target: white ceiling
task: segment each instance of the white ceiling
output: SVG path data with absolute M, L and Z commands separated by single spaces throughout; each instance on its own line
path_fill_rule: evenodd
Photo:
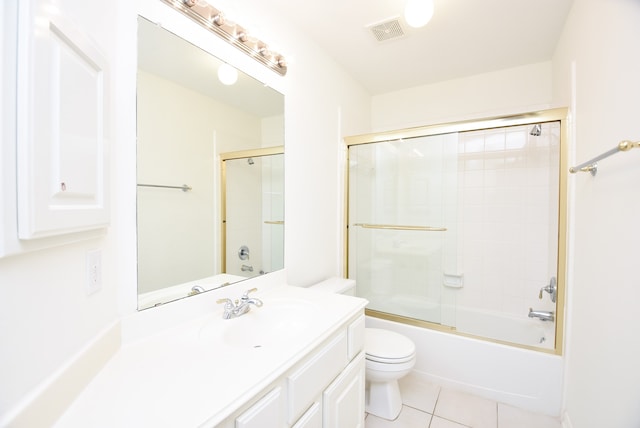
M 366 26 L 400 17 L 406 0 L 324 0 L 320 1 L 286 0 L 259 0 L 263 4 L 275 9 L 323 48 L 373 95 L 440 81 L 550 60 L 573 0 L 435 0 L 434 16 L 427 26 L 418 30 L 411 30 L 402 20 L 401 24 L 408 34 L 402 38 L 378 43 Z
M 550 60 L 573 0 L 435 0 L 434 17 L 423 29 L 411 29 L 400 19 L 405 37 L 378 43 L 367 26 L 400 17 L 406 0 L 206 0 L 224 12 L 232 12 L 246 8 L 267 8 L 275 11 L 309 37 L 373 95 L 404 89 L 435 82 Z M 239 82 L 231 87 L 220 85 L 214 77 L 220 61 L 156 26 L 142 21 L 139 30 L 139 67 L 155 73 L 259 116 L 281 114 L 283 107 L 282 97 L 270 88 L 241 73 Z

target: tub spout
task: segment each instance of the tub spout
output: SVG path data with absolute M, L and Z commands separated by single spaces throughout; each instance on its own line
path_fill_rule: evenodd
M 528 317 L 531 318 L 538 318 L 543 321 L 554 321 L 554 313 L 550 311 L 534 311 L 531 307 L 529 310 Z

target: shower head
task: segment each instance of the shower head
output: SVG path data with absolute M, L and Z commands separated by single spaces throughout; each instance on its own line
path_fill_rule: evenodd
M 247 161 L 249 165 L 253 165 L 254 163 L 254 161 L 252 157 L 249 157 L 247 160 Z
M 535 124 L 532 128 L 530 132 L 530 135 L 535 136 L 540 136 L 542 131 L 541 130 L 541 124 Z

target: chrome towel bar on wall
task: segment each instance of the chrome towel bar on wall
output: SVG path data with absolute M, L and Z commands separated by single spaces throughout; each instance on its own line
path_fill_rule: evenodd
M 162 188 L 175 189 L 179 189 L 183 191 L 184 192 L 191 191 L 192 187 L 185 184 L 181 186 L 158 185 L 150 184 L 137 184 L 138 187 L 145 187 Z
M 640 148 L 640 141 L 630 141 L 626 140 L 620 142 L 616 147 L 588 161 L 578 165 L 570 168 L 569 172 L 573 174 L 579 172 L 590 172 L 593 177 L 597 174 L 598 166 L 597 162 L 601 160 L 619 152 L 625 152 L 630 150 L 633 148 Z
M 445 231 L 448 229 L 444 227 L 417 226 L 390 225 L 384 224 L 375 224 L 357 223 L 353 226 L 359 226 L 364 228 L 373 229 L 403 230 L 420 231 Z

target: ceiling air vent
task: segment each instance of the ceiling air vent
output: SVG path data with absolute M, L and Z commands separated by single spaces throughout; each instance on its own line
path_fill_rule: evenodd
M 405 34 L 400 23 L 399 18 L 393 18 L 393 19 L 380 23 L 373 24 L 366 27 L 372 32 L 372 33 L 378 42 L 386 41 L 403 37 Z

